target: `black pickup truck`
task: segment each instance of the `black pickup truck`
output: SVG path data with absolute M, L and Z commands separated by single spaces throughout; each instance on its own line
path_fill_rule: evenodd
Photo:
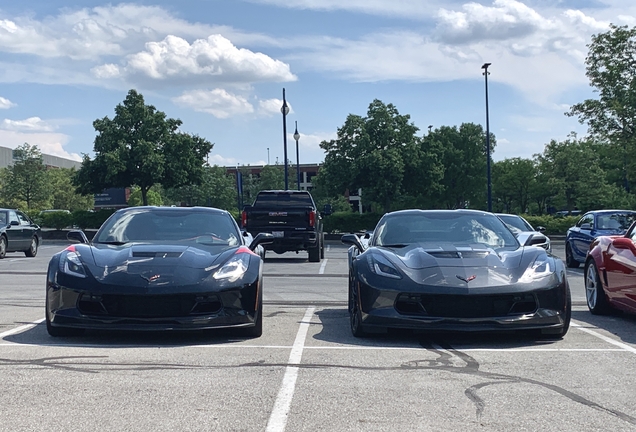
M 311 195 L 306 191 L 280 190 L 260 191 L 253 204 L 245 206 L 242 215 L 242 227 L 253 236 L 263 232 L 270 233 L 274 236 L 274 242 L 263 246 L 267 249 L 279 254 L 290 251 L 308 250 L 309 262 L 319 262 L 324 256 L 324 236 L 322 226 L 322 220 Z

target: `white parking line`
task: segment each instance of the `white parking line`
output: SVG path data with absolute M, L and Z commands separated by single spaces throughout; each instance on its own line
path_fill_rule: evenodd
M 327 245 L 326 250 L 328 253 L 330 250 L 330 245 Z
M 266 432 L 281 432 L 285 430 L 288 416 L 294 392 L 299 369 L 298 366 L 291 365 L 299 365 L 301 360 L 306 337 L 311 319 L 314 313 L 315 308 L 311 307 L 307 309 L 299 328 L 297 335 L 292 348 L 282 384 L 280 389 L 267 425 Z
M 598 338 L 613 345 L 617 346 L 623 349 L 624 351 L 628 351 L 632 353 L 636 354 L 636 348 L 603 335 L 587 328 L 586 328 L 579 324 L 571 322 L 571 326 Z
M 33 322 L 32 323 L 20 326 L 11 330 L 0 333 L 0 339 L 2 339 L 8 336 L 14 335 L 22 332 L 32 328 L 36 326 L 45 320 L 44 318 Z
M 328 259 L 323 259 L 323 261 L 319 270 L 319 274 L 324 274 L 325 269 Z

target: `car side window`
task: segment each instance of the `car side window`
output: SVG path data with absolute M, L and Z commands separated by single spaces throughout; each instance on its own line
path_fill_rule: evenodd
M 31 224 L 31 222 L 26 215 L 20 212 L 16 212 L 17 214 L 18 219 L 20 223 L 20 225 L 25 226 L 30 226 Z
M 594 228 L 594 216 L 593 214 L 589 214 L 582 217 L 579 221 L 576 226 L 580 227 L 584 224 L 588 224 L 589 228 L 592 229 Z
M 19 220 L 15 211 L 9 211 L 9 218 L 8 223 L 10 224 L 14 221 L 18 222 L 19 224 Z

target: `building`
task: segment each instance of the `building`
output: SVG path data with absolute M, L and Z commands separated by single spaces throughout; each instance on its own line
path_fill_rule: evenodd
M 56 156 L 46 154 L 42 154 L 43 159 L 43 163 L 48 167 L 55 168 L 72 168 L 79 169 L 81 166 L 81 162 Z M 5 168 L 13 164 L 14 157 L 13 156 L 13 149 L 5 147 L 0 146 L 0 168 Z

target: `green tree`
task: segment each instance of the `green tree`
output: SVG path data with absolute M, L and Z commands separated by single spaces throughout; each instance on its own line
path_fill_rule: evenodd
M 469 207 L 486 209 L 487 180 L 486 135 L 481 125 L 470 123 L 463 123 L 458 127 L 443 126 L 430 133 L 424 138 L 435 142 L 434 149 L 439 152 L 439 159 L 444 169 L 440 192 L 437 194 L 436 205 L 442 207 L 451 209 Z M 491 156 L 496 146 L 495 136 L 491 133 L 490 139 L 491 147 Z
M 586 73 L 595 92 L 599 95 L 598 99 L 588 99 L 571 107 L 568 116 L 578 116 L 580 123 L 587 123 L 590 132 L 596 139 L 612 143 L 621 150 L 612 153 L 611 157 L 617 159 L 622 167 L 622 184 L 629 191 L 629 183 L 634 179 L 634 156 L 636 156 L 636 27 L 630 29 L 626 26 L 610 25 L 610 31 L 593 35 L 586 60 Z
M 9 201 L 25 202 L 27 209 L 40 208 L 45 204 L 48 198 L 49 190 L 46 170 L 41 153 L 37 146 L 26 143 L 13 150 L 13 164 L 7 168 L 5 183 L 3 187 L 3 191 Z
M 267 165 L 263 167 L 260 173 L 260 177 L 259 190 L 280 190 L 284 189 L 284 166 L 280 165 Z M 288 167 L 288 179 L 291 179 L 290 171 Z
M 494 163 L 492 167 L 493 197 L 502 202 L 503 206 L 501 210 L 514 213 L 527 213 L 532 199 L 531 193 L 537 172 L 534 161 L 530 159 L 514 158 L 510 158 Z
M 205 166 L 201 185 L 190 185 L 166 190 L 165 194 L 168 200 L 176 204 L 184 202 L 189 205 L 214 207 L 228 210 L 236 208 L 237 202 L 235 178 L 233 175 L 228 175 L 225 168 L 216 165 L 212 166 Z
M 47 181 L 50 187 L 50 193 L 47 207 L 53 209 L 63 209 L 72 211 L 93 209 L 94 205 L 94 198 L 92 194 L 88 195 L 81 195 L 76 192 L 72 182 L 77 172 L 75 168 L 51 168 L 46 171 L 46 175 Z
M 320 146 L 326 152 L 324 164 L 321 168 L 321 173 L 324 177 L 323 186 L 333 194 L 341 194 L 348 190 L 363 189 L 364 198 L 379 204 L 384 211 L 389 211 L 396 199 L 405 189 L 405 174 L 408 165 L 414 163 L 409 159 L 418 160 L 420 144 L 416 135 L 418 128 L 410 122 L 410 115 L 400 115 L 396 107 L 391 104 L 386 105 L 376 98 L 369 106 L 366 117 L 350 114 L 342 127 L 338 128 L 336 140 L 323 141 Z M 421 187 L 428 186 L 424 183 Z
M 162 194 L 161 196 L 160 188 L 155 185 L 146 193 L 147 204 L 145 205 L 156 206 L 160 206 L 164 204 Z M 133 187 L 131 191 L 127 202 L 128 206 L 139 206 L 144 205 L 142 196 L 140 187 Z
M 166 118 L 165 113 L 156 110 L 154 106 L 145 104 L 143 96 L 134 90 L 130 90 L 124 102 L 115 108 L 116 115 L 112 120 L 107 117 L 95 120 L 93 125 L 98 134 L 95 139 L 94 146 L 95 158 L 91 160 L 86 154 L 74 182 L 79 193 L 98 193 L 107 188 L 136 186 L 140 188 L 143 204 L 148 205 L 147 193 L 154 184 L 161 184 L 165 189 L 190 184 L 201 184 L 205 157 L 214 146 L 205 139 L 178 131 L 181 121 L 177 119 Z

